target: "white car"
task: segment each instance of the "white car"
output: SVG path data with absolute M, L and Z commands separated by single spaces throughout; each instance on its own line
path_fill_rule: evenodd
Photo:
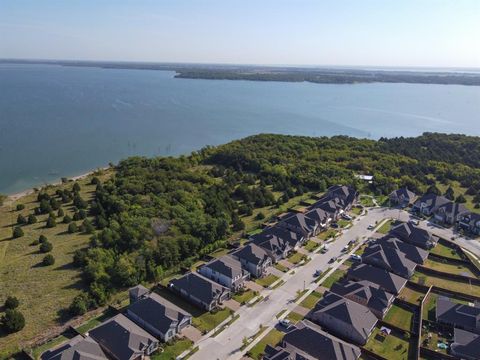
M 291 323 L 291 321 L 287 319 L 281 319 L 279 322 L 280 325 L 286 328 L 290 327 Z
M 375 225 L 371 224 L 369 225 L 368 225 L 367 229 L 369 230 L 373 230 L 375 227 Z

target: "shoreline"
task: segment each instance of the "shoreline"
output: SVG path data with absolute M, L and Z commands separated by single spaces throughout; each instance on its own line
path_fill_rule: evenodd
M 38 187 L 26 189 L 26 190 L 11 194 L 6 194 L 6 198 L 5 203 L 9 202 L 10 203 L 17 201 L 22 198 L 31 194 L 35 193 L 37 191 L 34 189 L 41 189 L 47 186 L 54 186 L 61 185 L 63 181 L 59 181 L 51 182 Z M 105 167 L 101 167 L 94 170 L 89 171 L 76 176 L 66 178 L 70 181 L 75 181 L 86 178 L 94 173 L 99 170 L 107 170 L 111 168 L 109 165 Z

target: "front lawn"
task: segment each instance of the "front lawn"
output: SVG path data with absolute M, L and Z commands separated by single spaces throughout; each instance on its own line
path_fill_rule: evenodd
M 363 209 L 359 207 L 353 207 L 351 210 L 352 213 L 358 216 L 359 215 L 362 213 Z
M 231 315 L 233 314 L 233 311 L 227 308 L 221 309 L 217 311 L 211 312 L 207 312 L 197 317 L 194 317 L 192 320 L 193 325 L 203 333 L 205 333 L 211 330 L 217 326 L 221 323 Z
M 251 300 L 255 295 L 254 291 L 250 290 L 247 290 L 242 293 L 238 293 L 233 296 L 233 299 L 243 305 L 244 304 Z
M 377 231 L 377 232 L 382 234 L 386 234 L 390 231 L 393 220 L 389 219 L 391 220 L 386 221 Z
M 333 229 L 329 229 L 326 231 L 321 232 L 317 237 L 319 238 L 319 239 L 324 241 L 329 239 L 333 237 L 337 234 L 337 231 Z
M 276 263 L 274 266 L 276 269 L 282 272 L 287 272 L 289 269 L 285 266 L 279 263 Z
M 313 241 L 310 240 L 305 244 L 304 249 L 310 252 L 316 249 L 316 248 L 321 245 Z
M 312 309 L 314 308 L 316 304 L 322 296 L 323 295 L 315 291 L 314 291 L 308 295 L 300 304 L 300 306 L 310 309 Z
M 267 345 L 274 347 L 279 344 L 285 334 L 282 332 L 275 329 L 272 329 L 269 333 L 258 342 L 248 353 L 249 356 L 254 359 L 257 360 L 261 359 L 264 353 L 265 349 Z
M 303 315 L 297 313 L 292 311 L 285 317 L 293 323 L 295 324 L 299 322 L 304 319 Z
M 255 280 L 256 283 L 266 288 L 270 286 L 272 284 L 279 279 L 278 277 L 272 274 L 270 274 L 266 276 Z
M 305 255 L 298 252 L 296 252 L 289 256 L 287 260 L 291 263 L 295 265 L 297 264 L 306 257 Z
M 190 348 L 193 344 L 193 342 L 187 338 L 183 338 L 178 340 L 171 344 L 163 344 L 163 351 L 161 352 L 159 351 L 152 355 L 151 358 L 153 360 L 170 360 L 175 359 L 186 350 Z
M 396 335 L 392 334 L 386 336 L 382 334 L 378 328 L 375 328 L 366 345 L 365 344 L 365 348 L 387 359 L 404 360 L 408 360 L 409 356 L 409 349 L 410 345 L 408 341 Z
M 344 270 L 337 269 L 320 284 L 322 286 L 326 288 L 331 288 L 332 285 L 339 280 L 345 275 L 346 271 Z
M 413 314 L 412 312 L 404 309 L 394 304 L 392 306 L 386 315 L 384 321 L 396 326 L 404 330 L 410 331 L 412 322 Z

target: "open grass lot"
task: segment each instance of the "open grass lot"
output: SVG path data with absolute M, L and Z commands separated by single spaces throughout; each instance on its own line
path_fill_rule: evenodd
M 417 271 L 414 274 L 411 279 L 412 281 L 429 286 L 435 286 L 446 289 L 462 293 L 470 294 L 476 296 L 480 296 L 480 286 L 470 284 L 451 280 L 442 277 L 438 277 L 431 275 L 426 275 Z
M 270 274 L 262 278 L 256 279 L 255 282 L 260 285 L 264 287 L 268 287 L 280 278 L 272 274 Z
M 261 359 L 267 345 L 270 345 L 274 347 L 283 339 L 284 333 L 273 328 L 269 333 L 256 344 L 248 353 L 249 356 L 254 359 L 257 360 Z
M 447 273 L 467 276 L 475 278 L 476 277 L 469 268 L 461 265 L 456 265 L 454 264 L 437 261 L 431 259 L 427 259 L 424 264 L 424 266 L 435 270 Z
M 305 244 L 304 249 L 310 252 L 316 249 L 316 248 L 321 245 L 313 241 L 310 240 Z
M 294 265 L 299 263 L 305 256 L 305 255 L 298 252 L 294 253 L 290 256 L 289 256 L 287 260 Z
M 377 327 L 375 328 L 366 345 L 365 344 L 365 348 L 387 359 L 405 360 L 409 359 L 409 354 L 410 346 L 409 342 L 403 338 L 393 334 L 388 335 L 384 336 Z
M 41 215 L 37 216 L 38 223 L 22 226 L 25 236 L 12 240 L 12 226 L 20 213 L 26 217 L 33 213 L 33 209 L 40 204 L 36 202 L 37 194 L 32 194 L 22 198 L 15 202 L 5 204 L 0 210 L 0 303 L 4 303 L 6 296 L 13 295 L 20 299 L 19 310 L 25 315 L 26 325 L 22 331 L 6 336 L 0 335 L 0 358 L 17 350 L 28 341 L 40 336 L 46 336 L 51 329 L 61 321 L 61 310 L 67 308 L 74 297 L 82 291 L 83 287 L 79 270 L 73 267 L 72 262 L 74 251 L 87 246 L 90 235 L 80 233 L 68 234 L 66 224 L 61 223 L 61 218 L 57 220 L 57 226 L 52 228 L 45 228 L 45 222 L 48 215 Z M 41 266 L 41 262 L 45 254 L 39 253 L 39 245 L 31 245 L 43 233 L 54 246 L 51 253 L 55 258 L 55 264 L 47 267 Z M 83 199 L 88 200 L 92 198 L 95 186 L 89 184 L 91 178 L 86 178 L 78 181 L 81 187 L 81 195 Z M 69 183 L 52 187 L 48 191 L 51 195 L 58 189 L 72 189 L 73 183 Z M 73 216 L 71 203 L 61 205 L 66 215 Z M 26 209 L 19 211 L 15 210 L 17 204 L 24 204 Z M 112 174 L 107 171 L 99 177 L 103 180 Z
M 390 231 L 392 224 L 393 220 L 389 219 L 391 220 L 386 221 L 377 231 L 377 232 L 382 234 L 386 234 Z
M 207 332 L 211 330 L 217 326 L 221 323 L 231 315 L 233 314 L 233 311 L 227 308 L 212 312 L 206 312 L 198 317 L 194 317 L 192 320 L 193 325 L 198 329 L 203 332 Z
M 184 338 L 176 341 L 172 344 L 166 345 L 168 344 L 163 344 L 163 351 L 159 351 L 152 355 L 151 358 L 153 360 L 170 360 L 175 359 L 186 350 L 190 348 L 194 344 L 191 340 Z
M 313 309 L 322 296 L 323 295 L 315 291 L 314 291 L 308 295 L 300 304 L 300 306 L 310 309 Z
M 438 243 L 430 252 L 433 254 L 440 255 L 445 257 L 449 257 L 449 258 L 461 260 L 462 258 L 458 252 L 456 250 L 441 243 Z
M 392 324 L 404 330 L 410 330 L 412 322 L 413 314 L 412 312 L 404 309 L 394 304 L 392 306 L 386 315 L 384 321 Z
M 337 269 L 328 277 L 321 283 L 322 286 L 326 288 L 330 288 L 333 284 L 339 280 L 345 275 L 346 271 L 344 270 Z
M 403 300 L 416 305 L 420 305 L 421 302 L 425 294 L 421 292 L 408 287 L 404 287 L 398 297 Z
M 248 290 L 241 293 L 235 294 L 233 297 L 233 299 L 241 304 L 245 304 L 246 303 L 254 297 L 255 295 L 254 291 L 250 290 Z

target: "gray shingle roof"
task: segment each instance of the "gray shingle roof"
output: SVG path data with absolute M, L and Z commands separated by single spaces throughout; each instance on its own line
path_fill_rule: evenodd
M 294 349 L 298 351 L 297 354 L 301 356 L 311 356 L 312 359 L 351 360 L 355 360 L 360 356 L 361 352 L 359 348 L 353 345 L 344 342 L 334 337 L 323 331 L 317 326 L 308 322 L 308 325 L 303 322 L 298 324 L 296 329 L 287 333 L 282 340 L 283 346 L 289 349 Z
M 382 269 L 366 264 L 359 264 L 351 267 L 347 273 L 347 278 L 355 280 L 366 280 L 376 284 L 386 291 L 394 294 L 398 294 L 405 285 L 407 281 L 406 279 Z
M 225 292 L 229 291 L 227 288 L 197 273 L 190 272 L 178 279 L 174 279 L 170 282 L 175 288 L 179 290 L 181 289 L 203 302 L 203 303 L 208 304 L 215 300 Z
M 447 203 L 440 206 L 436 209 L 436 212 L 441 213 L 443 212 L 452 216 L 455 218 L 459 215 L 468 212 L 468 210 L 465 205 L 459 203 L 455 203 L 451 201 Z
M 426 230 L 418 227 L 411 223 L 402 223 L 397 225 L 392 228 L 391 233 L 392 234 L 397 237 L 401 240 L 420 247 L 425 248 L 430 248 L 436 245 L 438 237 L 434 236 Z
M 305 213 L 306 216 L 313 219 L 314 220 L 318 223 L 321 224 L 325 224 L 330 217 L 328 212 L 323 209 L 319 208 L 315 208 Z
M 398 198 L 402 198 L 406 199 L 410 201 L 415 198 L 416 194 L 408 189 L 409 188 L 404 187 L 396 190 L 391 193 L 389 197 L 394 196 Z
M 260 265 L 269 258 L 267 252 L 261 247 L 253 243 L 251 243 L 236 251 L 232 255 L 237 257 L 243 259 L 248 262 L 256 265 Z
M 252 242 L 256 244 L 261 247 L 265 248 L 271 251 L 278 250 L 281 254 L 285 250 L 287 246 L 295 247 L 302 237 L 301 235 L 293 231 L 275 226 L 264 229 L 261 233 L 252 236 Z
M 427 259 L 428 255 L 428 251 L 413 245 L 400 240 L 392 234 L 389 234 L 377 240 L 376 239 L 376 243 L 383 247 L 386 246 L 392 247 L 404 253 L 407 258 L 408 259 L 418 264 L 422 264 Z
M 368 281 L 362 281 L 356 282 L 345 280 L 333 284 L 330 291 L 344 297 L 351 295 L 358 297 L 364 301 L 366 306 L 372 310 L 382 313 L 387 309 L 394 299 L 394 295 L 381 289 L 378 285 Z
M 207 267 L 215 271 L 228 277 L 233 279 L 244 276 L 247 273 L 242 268 L 240 261 L 229 255 L 225 255 L 202 266 Z
M 392 247 L 384 246 L 374 243 L 366 248 L 362 256 L 362 261 L 365 263 L 383 268 L 403 277 L 408 278 L 412 275 L 417 264 L 414 262 L 408 259 L 404 253 Z
M 90 336 L 105 349 L 115 357 L 121 360 L 128 360 L 143 354 L 146 348 L 153 344 L 159 342 L 153 336 L 141 328 L 132 321 L 122 314 L 119 314 L 114 317 L 106 321 L 89 332 L 89 336 Z
M 80 335 L 77 335 L 65 344 L 61 345 L 61 346 L 51 350 L 49 350 L 42 354 L 41 359 L 44 360 L 104 360 L 108 359 L 98 343 L 94 341 L 91 337 L 84 337 Z
M 153 327 L 159 330 L 164 334 L 171 327 L 172 323 L 176 321 L 181 322 L 186 317 L 191 317 L 191 315 L 174 304 L 155 293 L 152 293 L 147 296 L 130 305 L 127 310 L 131 312 Z
M 438 207 L 444 204 L 446 204 L 450 202 L 451 201 L 443 196 L 441 196 L 431 193 L 427 193 L 421 197 L 415 202 L 414 206 L 416 206 L 420 207 L 420 204 L 424 203 L 427 208 L 431 211 L 435 211 Z
M 459 357 L 473 359 L 480 359 L 480 335 L 460 329 L 456 328 L 454 330 L 454 341 L 451 345 L 451 349 L 454 354 Z
M 437 320 L 447 324 L 455 325 L 480 334 L 480 306 L 472 306 L 456 303 L 447 297 L 441 296 L 437 298 L 436 315 Z
M 145 287 L 142 285 L 138 285 L 130 289 L 129 290 L 129 296 L 134 298 L 137 299 L 143 296 L 144 295 L 149 293 L 149 290 Z
M 308 217 L 301 213 L 296 213 L 290 216 L 289 216 L 281 221 L 278 225 L 283 226 L 281 225 L 288 226 L 292 226 L 299 229 L 306 235 L 312 233 L 318 224 L 314 219 Z
M 323 313 L 344 323 L 349 324 L 360 337 L 366 340 L 370 334 L 372 329 L 377 324 L 377 318 L 367 307 L 329 291 L 327 291 L 312 311 L 310 316 L 314 317 L 319 313 Z M 322 326 L 326 328 L 331 332 L 337 331 L 334 326 L 330 328 L 327 323 L 323 323 Z M 334 335 L 343 336 L 345 335 L 338 333 Z

